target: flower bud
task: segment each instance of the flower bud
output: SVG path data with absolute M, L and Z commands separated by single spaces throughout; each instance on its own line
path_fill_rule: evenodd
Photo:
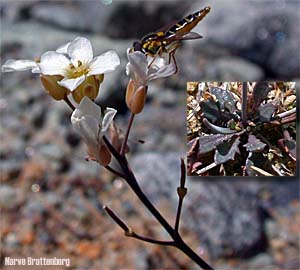
M 57 84 L 57 81 L 60 81 L 63 77 L 59 75 L 41 75 L 40 78 L 43 86 L 50 96 L 54 98 L 56 100 L 61 100 L 65 98 L 70 92 L 69 90 L 64 87 Z
M 111 161 L 111 154 L 109 150 L 105 144 L 101 144 L 99 152 L 99 157 L 98 161 L 100 165 L 104 166 L 108 165 Z
M 140 113 L 143 109 L 145 104 L 147 93 L 147 87 L 145 86 L 140 86 L 134 93 L 131 99 L 129 108 L 132 113 L 136 114 Z
M 134 81 L 135 80 L 130 79 L 127 86 L 125 100 L 126 103 L 128 108 L 130 108 L 131 100 L 132 100 L 132 96 L 133 96 L 136 89 L 136 85 Z
M 83 97 L 86 96 L 93 100 L 97 97 L 99 91 L 99 87 L 100 83 L 95 77 L 96 76 L 88 76 L 85 81 L 75 89 L 72 93 L 72 95 L 75 101 L 79 104 Z

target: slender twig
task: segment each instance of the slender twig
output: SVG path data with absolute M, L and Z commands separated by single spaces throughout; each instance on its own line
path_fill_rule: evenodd
M 179 229 L 179 225 L 181 214 L 183 200 L 187 192 L 187 188 L 185 186 L 186 174 L 186 170 L 185 165 L 183 159 L 181 159 L 181 174 L 180 185 L 177 189 L 177 191 L 179 198 L 177 211 L 175 223 L 175 230 L 177 233 Z
M 284 118 L 294 113 L 296 113 L 296 108 L 293 108 L 293 109 L 286 111 L 276 115 L 275 118 Z
M 174 241 L 163 241 L 150 238 L 142 236 L 134 232 L 131 232 L 133 233 L 129 236 L 135 238 L 142 241 L 154 244 L 156 244 L 164 246 L 173 246 L 175 245 Z
M 122 178 L 126 177 L 121 173 L 110 167 L 111 166 L 105 165 L 107 166 L 104 166 L 107 170 L 116 175 Z
M 162 215 L 151 202 L 141 189 L 134 175 L 129 166 L 125 156 L 121 156 L 121 155 L 111 144 L 105 136 L 103 136 L 103 139 L 112 154 L 118 162 L 123 171 L 125 178 L 124 178 L 133 191 L 140 200 L 144 205 L 152 214 L 166 231 L 167 231 L 170 236 L 174 241 L 174 247 L 180 250 L 185 254 L 198 265 L 204 269 L 212 270 L 213 268 L 208 264 L 200 257 L 185 243 L 181 237 Z
M 134 118 L 135 114 L 133 113 L 131 113 L 128 124 L 127 130 L 122 144 L 120 152 L 121 155 L 124 156 L 125 152 L 128 139 L 130 131 Z
M 70 107 L 73 112 L 75 109 L 74 105 L 73 105 L 67 96 L 65 96 L 64 100 L 69 107 Z
M 242 121 L 245 128 L 247 124 L 247 82 L 243 82 L 242 87 L 242 109 L 241 113 Z
M 125 236 L 130 237 L 132 237 L 142 241 L 154 244 L 162 245 L 167 246 L 174 246 L 174 241 L 166 241 L 158 240 L 140 235 L 141 234 L 138 234 L 131 229 L 131 227 L 127 226 L 125 222 L 118 217 L 114 212 L 114 211 L 107 206 L 104 206 L 103 208 L 114 221 L 123 229 Z
M 214 162 L 205 167 L 195 172 L 199 175 L 200 175 L 217 166 L 218 165 L 220 165 Z

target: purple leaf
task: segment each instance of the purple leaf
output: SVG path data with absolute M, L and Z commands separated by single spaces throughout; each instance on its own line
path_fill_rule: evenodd
M 269 91 L 270 91 L 269 84 L 268 82 L 257 82 L 254 87 L 252 97 L 252 106 L 251 106 L 253 111 L 255 112 L 262 101 L 267 98 Z
M 209 152 L 213 150 L 219 145 L 223 143 L 223 142 L 231 139 L 234 135 L 235 134 L 227 135 L 219 134 L 215 134 L 213 135 L 203 136 L 199 138 L 199 154 L 203 154 Z
M 271 118 L 275 110 L 275 105 L 271 103 L 267 103 L 265 104 L 261 104 L 258 109 L 260 117 L 259 118 L 261 122 L 266 122 L 270 121 Z
M 249 135 L 248 140 L 248 142 L 242 146 L 246 147 L 247 151 L 252 152 L 259 152 L 263 150 L 266 145 L 266 144 L 262 142 L 253 135 Z
M 227 90 L 221 89 L 223 88 L 213 87 L 212 87 L 209 89 L 210 93 L 211 93 L 216 96 L 217 100 L 219 101 L 221 110 L 227 109 L 232 113 L 234 113 L 236 109 L 236 102 L 231 92 Z
M 240 153 L 239 149 L 239 145 L 240 141 L 239 138 L 236 138 L 236 139 L 232 144 L 228 142 L 224 142 L 223 144 L 217 146 L 216 152 L 215 153 L 214 160 L 216 164 L 221 164 L 234 159 L 236 153 Z

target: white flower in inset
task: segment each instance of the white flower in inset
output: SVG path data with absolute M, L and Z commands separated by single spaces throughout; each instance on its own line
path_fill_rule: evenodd
M 142 85 L 147 85 L 148 81 L 164 77 L 170 76 L 176 73 L 176 67 L 175 63 L 171 62 L 172 63 L 167 64 L 165 59 L 160 57 L 153 58 L 146 55 L 139 51 L 131 52 L 128 49 L 127 55 L 129 62 L 126 67 L 126 71 L 127 75 L 131 77 L 137 84 Z
M 93 58 L 93 51 L 91 43 L 88 39 L 81 37 L 76 37 L 73 41 L 58 48 L 57 51 L 51 51 L 44 53 L 41 57 L 39 65 L 42 74 L 47 75 L 60 75 L 64 78 L 57 83 L 71 91 L 73 91 L 84 82 L 86 78 L 90 76 L 104 74 L 113 71 L 120 64 L 120 60 L 116 52 L 111 50 L 97 57 Z
M 102 165 L 106 165 L 110 162 L 111 156 L 102 138 L 108 129 L 113 120 L 114 117 L 117 112 L 114 108 L 108 108 L 103 116 L 101 112 L 101 108 L 92 101 L 87 97 L 84 97 L 81 101 L 77 109 L 74 110 L 71 117 L 71 121 L 74 128 L 82 137 L 88 148 L 88 154 L 90 158 L 96 160 Z

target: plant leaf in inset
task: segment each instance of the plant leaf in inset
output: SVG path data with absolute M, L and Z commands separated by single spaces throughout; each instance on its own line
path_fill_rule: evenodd
M 225 142 L 217 146 L 217 147 L 214 158 L 214 162 L 217 164 L 221 164 L 234 159 L 236 153 L 240 153 L 239 149 L 239 145 L 240 141 L 239 138 L 235 138 L 237 139 L 233 143 L 227 142 Z
M 268 173 L 269 173 L 266 169 L 270 170 L 269 169 L 270 165 L 267 163 L 269 163 L 267 158 L 262 155 L 262 153 L 256 152 L 249 152 L 248 159 L 247 157 L 246 164 L 246 171 L 248 176 L 262 176 L 262 174 L 258 173 L 257 170 L 252 169 L 251 167 L 254 166 Z
M 209 99 L 208 100 L 202 101 L 200 103 L 201 109 L 204 115 L 204 117 L 214 122 L 219 119 L 221 115 L 220 106 L 219 108 L 219 103 Z
M 209 152 L 213 150 L 219 145 L 223 143 L 223 142 L 231 139 L 234 134 L 229 135 L 219 134 L 215 134 L 213 135 L 203 136 L 199 138 L 199 154 L 203 154 Z
M 229 112 L 234 113 L 236 109 L 236 100 L 235 100 L 233 95 L 232 94 L 229 90 L 225 90 L 221 88 L 215 87 L 211 87 L 209 90 L 211 94 L 215 95 L 218 100 L 219 101 L 221 110 L 228 109 Z
M 249 135 L 248 140 L 248 142 L 242 146 L 246 147 L 247 151 L 252 152 L 259 152 L 263 150 L 266 145 L 266 144 L 262 142 L 253 135 Z
M 287 139 L 283 139 L 285 140 L 283 141 L 286 148 L 287 148 L 287 152 L 290 157 L 295 161 L 296 161 L 296 154 L 297 150 L 296 148 L 296 144 L 295 140 L 294 140 L 291 138 Z
M 257 82 L 254 87 L 253 89 L 252 100 L 252 106 L 251 106 L 253 111 L 256 111 L 258 107 L 263 100 L 267 98 L 269 91 L 270 91 L 269 84 L 268 82 Z
M 265 103 L 267 104 L 262 104 L 258 107 L 260 118 L 259 116 L 260 122 L 266 122 L 270 121 L 271 117 L 275 110 L 275 105 L 271 103 Z

